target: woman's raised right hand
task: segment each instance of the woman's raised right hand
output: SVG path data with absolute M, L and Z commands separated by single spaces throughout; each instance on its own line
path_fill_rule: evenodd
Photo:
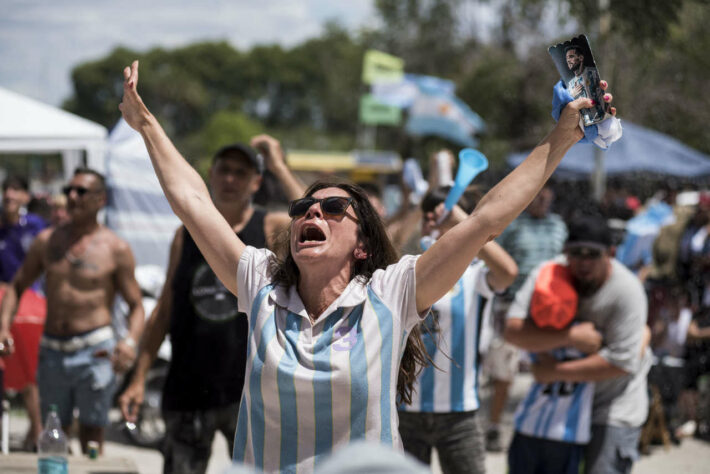
M 150 114 L 137 92 L 138 76 L 138 60 L 134 60 L 130 67 L 126 67 L 123 72 L 124 78 L 124 93 L 122 102 L 119 104 L 119 108 L 125 121 L 134 129 L 139 130 L 142 125 L 146 123 Z

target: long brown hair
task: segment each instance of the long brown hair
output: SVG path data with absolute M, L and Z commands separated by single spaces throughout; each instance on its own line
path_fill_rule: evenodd
M 365 192 L 358 186 L 347 182 L 337 181 L 317 181 L 307 189 L 304 196 L 311 196 L 318 190 L 332 187 L 344 190 L 353 200 L 353 209 L 358 219 L 358 236 L 363 243 L 368 258 L 355 261 L 350 279 L 358 278 L 363 282 L 368 281 L 377 269 L 382 269 L 398 261 L 398 255 L 389 239 L 382 220 L 371 204 Z M 419 324 L 409 334 L 400 364 L 397 385 L 397 400 L 410 405 L 414 382 L 420 370 L 429 363 L 429 358 L 421 338 Z M 290 252 L 290 227 L 279 239 L 279 249 L 276 257 L 271 260 L 270 265 L 272 280 L 276 285 L 292 286 L 298 283 L 300 272 Z

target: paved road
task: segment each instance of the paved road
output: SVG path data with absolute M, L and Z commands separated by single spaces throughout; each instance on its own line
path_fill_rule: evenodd
M 650 455 L 644 456 L 634 465 L 633 474 L 704 474 L 710 472 L 710 443 L 687 438 L 681 445 L 666 451 L 661 447 L 655 448 Z M 135 463 L 137 472 L 141 474 L 153 474 L 162 472 L 162 458 L 158 451 L 139 448 L 127 444 L 119 430 L 111 429 L 107 434 L 105 456 L 127 458 Z M 213 454 L 208 467 L 208 474 L 221 474 L 229 464 L 227 441 L 219 434 L 213 444 Z M 526 391 L 531 379 L 527 374 L 519 377 L 513 387 L 511 400 L 504 419 L 504 436 L 507 441 L 511 435 L 512 415 L 515 405 Z M 27 420 L 18 411 L 13 411 L 10 427 L 11 447 L 20 445 L 27 426 Z M 493 474 L 506 473 L 505 454 L 488 454 L 486 458 L 487 471 Z M 482 394 L 484 414 L 487 407 L 488 394 L 485 389 Z M 73 452 L 79 452 L 78 442 L 75 438 L 72 442 Z M 432 472 L 440 473 L 436 460 Z M 112 419 L 118 419 L 118 412 L 111 412 Z M 0 455 L 0 473 L 2 470 L 2 455 Z

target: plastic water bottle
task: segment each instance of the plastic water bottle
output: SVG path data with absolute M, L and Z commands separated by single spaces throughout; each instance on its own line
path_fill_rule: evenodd
M 40 435 L 38 443 L 38 474 L 68 474 L 68 462 L 67 458 L 68 450 L 68 440 L 61 428 L 61 423 L 57 413 L 57 409 L 56 405 L 51 405 L 44 429 Z

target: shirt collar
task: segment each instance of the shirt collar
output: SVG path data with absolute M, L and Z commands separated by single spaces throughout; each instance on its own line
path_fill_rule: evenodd
M 318 324 L 339 308 L 348 308 L 357 306 L 363 303 L 367 297 L 367 282 L 363 283 L 361 279 L 355 278 L 348 284 L 343 292 L 337 297 L 313 325 Z M 293 313 L 298 314 L 306 318 L 310 319 L 295 285 L 289 287 L 281 286 L 275 286 L 269 296 L 274 304 L 284 308 Z

